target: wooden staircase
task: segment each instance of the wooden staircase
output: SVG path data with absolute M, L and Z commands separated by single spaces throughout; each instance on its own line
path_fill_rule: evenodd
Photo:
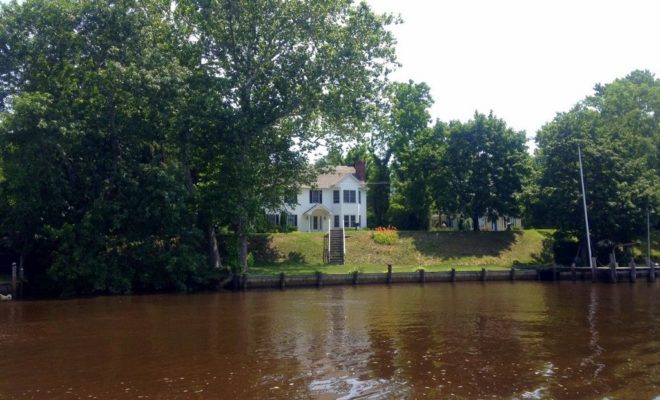
M 327 257 L 323 257 L 328 264 L 344 264 L 345 254 L 345 248 L 344 229 L 339 228 L 337 229 L 330 229 L 328 235 L 326 235 L 328 241 L 326 241 L 325 246 L 324 252 Z

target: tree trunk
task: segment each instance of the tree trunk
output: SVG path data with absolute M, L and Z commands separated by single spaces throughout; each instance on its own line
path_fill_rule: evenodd
M 221 258 L 219 252 L 217 239 L 214 227 L 209 224 L 207 228 L 207 236 L 209 256 L 209 263 L 213 269 L 222 269 L 223 267 L 221 262 Z
M 244 231 L 242 220 L 238 226 L 238 234 L 239 244 L 238 242 L 239 250 L 239 259 L 241 272 L 242 274 L 247 273 L 248 269 L 247 257 L 248 255 L 248 248 L 247 237 Z
M 382 159 L 372 153 L 373 164 L 375 169 L 375 182 L 371 182 L 375 185 L 370 190 L 370 204 L 374 212 L 374 221 L 376 226 L 383 226 L 387 225 L 387 213 L 389 208 L 390 184 L 389 168 L 388 165 L 391 154 L 388 152 Z
M 479 224 L 479 216 L 475 211 L 472 216 L 472 230 L 475 231 L 480 231 Z
M 247 237 L 244 233 L 240 238 L 240 254 L 241 270 L 243 274 L 247 273 L 248 271 L 248 262 L 247 264 L 248 248 Z

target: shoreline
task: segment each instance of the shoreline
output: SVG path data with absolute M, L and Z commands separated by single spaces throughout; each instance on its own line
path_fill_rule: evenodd
M 594 277 L 590 268 L 582 268 L 558 267 L 530 269 L 488 270 L 484 267 L 479 271 L 458 271 L 454 269 L 448 271 L 428 272 L 423 269 L 413 272 L 392 272 L 390 267 L 389 272 L 377 273 L 361 273 L 357 271 L 346 274 L 329 274 L 318 272 L 311 274 L 294 274 L 288 275 L 283 272 L 277 275 L 234 275 L 233 280 L 223 288 L 235 291 L 257 289 L 275 289 L 284 290 L 288 288 L 334 286 L 356 286 L 366 284 L 383 284 L 416 283 L 421 284 L 439 282 L 453 283 L 457 282 L 522 281 L 558 281 L 563 280 L 620 283 L 628 282 L 633 283 L 639 280 L 655 281 L 655 268 L 647 267 L 619 267 L 615 268 L 607 267 L 596 268 Z

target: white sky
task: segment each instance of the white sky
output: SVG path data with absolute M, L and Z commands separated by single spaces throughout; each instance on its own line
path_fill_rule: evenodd
M 595 0 L 556 0 L 550 1 L 522 0 L 404 0 L 367 0 L 375 11 L 400 14 L 405 23 L 391 28 L 398 40 L 397 55 L 402 67 L 391 76 L 392 80 L 426 82 L 430 87 L 435 103 L 432 109 L 432 117 L 447 121 L 455 119 L 468 120 L 476 110 L 486 113 L 491 110 L 516 130 L 525 130 L 531 139 L 541 126 L 552 119 L 557 112 L 564 111 L 591 93 L 595 83 L 607 83 L 636 69 L 649 69 L 660 78 L 660 0 L 599 1 Z

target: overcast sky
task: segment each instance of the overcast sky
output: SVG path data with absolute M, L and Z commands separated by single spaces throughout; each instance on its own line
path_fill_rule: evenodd
M 412 80 L 429 84 L 435 103 L 432 109 L 432 117 L 448 121 L 453 119 L 468 120 L 476 110 L 486 113 L 491 109 L 516 130 L 525 130 L 530 138 L 558 112 L 565 111 L 589 94 L 596 83 L 607 83 L 636 69 L 649 69 L 660 78 L 660 0 L 401 0 L 367 0 L 376 11 L 399 14 L 405 23 L 391 28 L 398 40 L 397 53 L 402 66 L 391 78 L 401 81 Z
M 595 0 L 554 0 L 550 1 L 516 0 L 367 0 L 376 11 L 400 14 L 405 23 L 392 29 L 398 39 L 397 52 L 399 61 L 404 65 L 391 77 L 396 80 L 425 81 L 430 87 L 435 102 L 431 116 L 447 121 L 454 119 L 468 120 L 476 110 L 486 113 L 491 109 L 516 130 L 526 130 L 528 137 L 533 137 L 538 129 L 558 112 L 567 110 L 578 101 L 591 94 L 595 83 L 605 83 L 626 75 L 634 69 L 649 69 L 660 78 L 660 0 L 599 1 Z

